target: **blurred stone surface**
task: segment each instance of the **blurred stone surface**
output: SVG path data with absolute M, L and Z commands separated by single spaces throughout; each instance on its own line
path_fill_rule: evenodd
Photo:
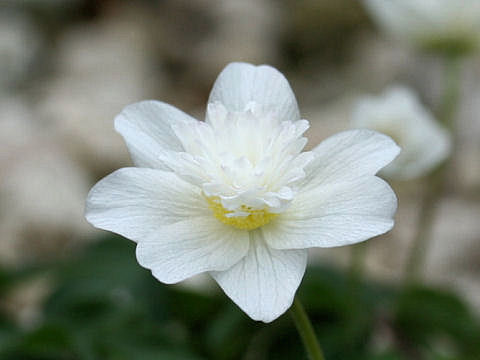
M 354 49 L 346 76 L 355 88 L 369 92 L 376 92 L 396 82 L 410 70 L 415 67 L 415 62 L 418 60 L 415 54 L 375 33 L 365 32 L 358 38 L 358 40 L 354 45 Z
M 65 33 L 59 41 L 55 75 L 50 79 L 46 79 L 37 91 L 41 94 L 38 106 L 38 112 L 44 125 L 54 132 L 66 150 L 82 161 L 84 165 L 101 174 L 107 169 L 124 166 L 130 162 L 123 140 L 113 129 L 114 118 L 126 105 L 145 99 L 158 97 L 164 82 L 159 68 L 153 68 L 148 32 L 140 16 L 128 13 L 115 13 L 101 22 L 77 27 Z
M 32 143 L 39 134 L 40 128 L 34 125 L 34 115 L 31 108 L 27 103 L 26 99 L 20 96 L 0 96 L 0 142 L 2 145 L 2 150 L 0 153 L 0 173 L 6 174 L 6 169 L 7 164 L 18 159 L 18 153 Z
M 17 151 L 15 160 L 6 164 L 2 171 L 0 189 L 1 200 L 0 205 L 0 262 L 14 264 L 20 261 L 34 262 L 46 258 L 54 258 L 64 256 L 67 249 L 80 239 L 89 238 L 90 228 L 83 217 L 84 202 L 89 186 L 89 181 L 83 169 L 65 155 L 62 148 L 46 139 Z
M 0 3 L 0 92 L 6 91 L 28 77 L 28 75 L 33 73 L 32 68 L 34 64 L 35 58 L 41 48 L 42 37 L 38 30 L 28 16 L 19 11 L 3 9 Z
M 177 98 L 184 96 L 183 107 L 204 105 L 210 88 L 219 72 L 231 61 L 244 61 L 259 64 L 265 63 L 276 64 L 280 59 L 280 38 L 284 28 L 285 20 L 288 16 L 280 2 L 269 0 L 247 0 L 243 1 L 227 0 L 219 2 L 212 0 L 169 0 L 160 2 L 158 14 L 159 18 L 156 39 L 172 80 L 172 89 L 178 96 L 167 98 L 167 102 L 181 106 Z
M 308 150 L 312 149 L 328 137 L 333 135 L 341 131 L 348 130 L 350 125 L 350 116 L 356 96 L 352 94 L 348 94 L 343 97 L 327 103 L 320 102 L 314 106 L 305 106 L 302 110 L 301 116 L 310 122 L 310 127 L 307 131 L 306 134 L 308 141 L 306 148 Z
M 480 203 L 475 199 L 456 197 L 447 197 L 440 203 L 435 224 L 432 233 L 426 264 L 426 278 L 436 283 L 447 284 L 467 295 L 475 305 L 477 310 L 480 309 L 480 293 L 476 291 L 480 288 Z
M 213 78 L 220 69 L 230 62 L 235 61 L 245 61 L 258 64 L 265 63 L 275 63 L 279 56 L 279 38 L 282 31 L 282 20 L 286 15 L 275 1 L 267 0 L 246 0 L 242 1 L 232 0 L 225 0 L 220 2 L 210 1 L 211 15 L 215 31 L 201 41 L 194 52 L 194 56 L 200 64 L 206 76 Z
M 56 134 L 49 132 L 38 123 L 36 116 L 24 98 L 18 96 L 0 98 L 0 142 L 5 146 L 0 153 L 0 263 L 13 265 L 29 261 L 35 261 L 47 257 L 61 256 L 65 251 L 65 246 L 69 246 L 83 237 L 88 238 L 91 233 L 83 217 L 84 200 L 89 188 L 88 175 L 65 151 L 57 141 Z

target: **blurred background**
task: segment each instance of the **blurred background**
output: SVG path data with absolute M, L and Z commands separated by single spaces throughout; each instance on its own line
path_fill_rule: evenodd
M 215 284 L 201 277 L 177 286 L 163 286 L 135 262 L 133 242 L 92 228 L 82 217 L 86 196 L 92 184 L 115 169 L 131 165 L 123 139 L 113 130 L 113 118 L 125 105 L 144 99 L 161 99 L 203 120 L 208 93 L 219 71 L 232 60 L 274 65 L 287 76 L 297 96 L 303 117 L 310 121 L 309 148 L 333 133 L 350 128 L 352 107 L 360 95 L 379 93 L 390 84 L 403 83 L 415 89 L 432 113 L 438 109 L 444 84 L 441 58 L 417 53 L 381 34 L 357 0 L 153 0 L 133 1 L 109 0 L 0 0 L 0 359 L 293 359 L 303 359 L 303 350 L 288 314 L 269 325 L 254 323 L 223 295 Z M 462 61 L 461 102 L 456 115 L 456 143 L 444 195 L 437 204 L 423 275 L 424 284 L 406 290 L 401 285 L 418 218 L 419 200 L 426 185 L 421 181 L 391 182 L 400 199 L 394 231 L 369 241 L 364 247 L 314 250 L 299 294 L 313 320 L 328 359 L 480 359 L 480 62 L 478 54 Z M 352 267 L 352 253 L 362 251 L 361 266 Z

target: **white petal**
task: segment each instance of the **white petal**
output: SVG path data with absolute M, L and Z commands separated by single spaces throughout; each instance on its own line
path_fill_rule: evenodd
M 315 156 L 314 160 L 305 167 L 306 177 L 303 182 L 304 191 L 317 188 L 320 185 L 333 182 L 353 180 L 364 175 L 374 175 L 382 168 L 391 162 L 399 153 L 400 149 L 390 137 L 371 130 L 361 129 L 341 132 L 328 138 L 318 145 L 313 151 Z
M 182 180 L 172 173 L 159 170 L 140 168 L 124 168 L 114 172 L 98 182 L 90 191 L 87 200 L 85 216 L 90 223 L 96 227 L 114 232 L 124 236 L 134 241 L 139 241 L 163 226 L 169 224 L 193 217 L 203 216 L 211 212 L 206 201 L 200 193 L 200 189 Z
M 166 283 L 176 283 L 197 274 L 207 271 L 222 271 L 231 267 L 244 257 L 248 250 L 249 244 L 248 232 L 226 225 L 210 215 L 205 217 L 184 220 L 161 228 L 147 238 L 138 243 L 136 252 L 138 262 L 143 266 L 151 270 L 153 275 L 160 281 Z
M 286 78 L 276 69 L 267 65 L 255 66 L 251 64 L 243 63 L 231 63 L 221 72 L 216 81 L 210 94 L 209 103 L 221 102 L 227 110 L 235 112 L 241 112 L 246 110 L 248 105 L 253 102 L 260 106 L 263 112 L 273 114 L 277 117 L 279 122 L 284 121 L 292 121 L 299 120 L 300 116 L 296 99 L 294 94 Z
M 265 239 L 271 247 L 279 249 L 291 249 L 315 247 L 334 247 L 356 243 L 387 232 L 394 226 L 393 216 L 396 210 L 397 202 L 394 192 L 386 182 L 376 176 L 365 176 L 353 182 L 331 183 L 323 185 L 316 189 L 298 194 L 290 208 L 269 224 L 263 227 Z
M 129 149 L 133 161 L 136 166 L 166 169 L 161 159 L 165 151 L 183 151 L 182 145 L 172 129 L 171 126 L 178 123 L 196 121 L 190 116 L 170 105 L 157 101 L 144 101 L 126 106 L 121 113 L 115 119 L 115 128 L 124 138 Z
M 211 274 L 228 296 L 245 312 L 253 319 L 265 322 L 271 322 L 281 315 L 291 306 L 296 291 L 302 279 L 306 267 L 307 255 L 307 250 L 276 250 L 268 247 L 263 238 L 261 231 L 250 231 L 250 249 L 245 258 L 228 270 L 221 272 L 212 272 Z

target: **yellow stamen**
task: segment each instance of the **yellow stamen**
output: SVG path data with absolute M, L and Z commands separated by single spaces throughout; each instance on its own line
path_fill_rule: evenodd
M 218 197 L 207 197 L 208 203 L 213 212 L 213 214 L 217 219 L 226 224 L 234 227 L 239 229 L 248 230 L 252 230 L 262 226 L 270 222 L 274 218 L 279 215 L 274 213 L 270 213 L 265 210 L 255 210 L 250 207 L 242 205 L 240 211 L 249 213 L 249 216 L 241 216 L 229 217 L 225 215 L 232 213 L 232 211 L 226 210 L 221 204 Z

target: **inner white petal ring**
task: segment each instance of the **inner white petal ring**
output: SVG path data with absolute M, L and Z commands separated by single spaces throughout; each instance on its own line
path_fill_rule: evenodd
M 172 127 L 186 151 L 178 154 L 180 161 L 171 167 L 180 177 L 184 173 L 190 175 L 184 179 L 201 188 L 215 217 L 224 223 L 242 229 L 252 230 L 268 223 L 288 207 L 295 195 L 298 182 L 305 177 L 304 167 L 314 158 L 312 153 L 302 151 L 307 141 L 303 134 L 310 126 L 306 120 L 280 122 L 274 115 L 253 102 L 248 104 L 242 112 L 229 112 L 222 103 L 209 103 L 206 122 L 185 122 Z M 196 169 L 193 176 L 191 169 Z

